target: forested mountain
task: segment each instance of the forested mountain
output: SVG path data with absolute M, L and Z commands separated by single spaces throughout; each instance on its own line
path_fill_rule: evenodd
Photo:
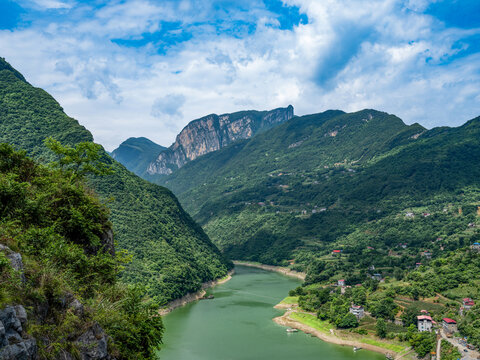
M 92 178 L 88 182 L 108 206 L 118 249 L 126 249 L 132 256 L 132 260 L 121 274 L 125 282 L 145 285 L 150 295 L 161 304 L 190 292 L 198 290 L 203 282 L 224 276 L 231 265 L 220 253 L 203 231 L 182 208 L 175 197 L 169 190 L 142 180 L 110 157 L 102 150 L 103 161 L 109 164 L 114 171 L 112 175 Z M 64 144 L 72 146 L 81 142 L 93 142 L 91 133 L 65 114 L 59 104 L 45 91 L 32 86 L 3 59 L 0 59 L 0 141 L 14 145 L 17 149 L 25 149 L 28 154 L 45 163 L 55 159 L 53 155 L 44 145 L 43 140 L 50 136 Z
M 159 145 L 144 137 L 134 138 L 133 137 L 126 140 L 120 144 L 118 148 L 114 150 L 111 154 L 113 158 L 122 164 L 129 170 L 140 176 L 144 173 L 149 164 L 155 160 L 162 151 L 166 149 L 164 146 Z
M 225 148 L 198 158 L 163 179 L 162 184 L 170 188 L 218 246 L 232 258 L 254 260 L 269 263 L 286 263 L 286 259 L 297 259 L 297 264 L 307 257 L 327 254 L 336 247 L 354 247 L 360 257 L 367 245 L 377 246 L 386 252 L 404 239 L 415 246 L 415 256 L 420 256 L 419 249 L 431 247 L 432 240 L 464 229 L 475 214 L 476 205 L 480 203 L 479 190 L 480 182 L 480 118 L 475 119 L 458 128 L 439 128 L 428 130 L 417 124 L 407 126 L 397 117 L 371 109 L 349 114 L 334 111 L 294 118 L 248 140 L 239 141 Z M 461 207 L 463 218 L 455 216 Z M 423 217 L 424 212 L 433 215 Z

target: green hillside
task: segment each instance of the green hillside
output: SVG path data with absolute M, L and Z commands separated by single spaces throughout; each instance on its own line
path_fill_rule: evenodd
M 173 194 L 168 190 L 141 179 L 113 160 L 104 152 L 104 160 L 114 168 L 114 175 L 98 178 L 92 178 L 89 182 L 110 209 L 114 232 L 119 249 L 127 249 L 134 258 L 121 275 L 126 282 L 145 284 L 149 292 L 158 302 L 163 303 L 200 288 L 202 282 L 224 276 L 231 265 L 219 252 L 202 230 L 181 207 Z M 53 159 L 53 155 L 43 144 L 44 138 L 51 136 L 65 145 L 73 145 L 83 141 L 92 141 L 92 135 L 75 120 L 65 115 L 62 108 L 48 93 L 29 84 L 1 58 L 0 61 L 0 142 L 6 142 L 20 149 L 24 149 L 32 156 L 45 162 Z
M 116 149 L 110 155 L 116 160 L 122 164 L 129 170 L 140 176 L 144 173 L 149 164 L 156 159 L 159 153 L 167 148 L 157 144 L 144 137 L 134 138 L 133 137 L 126 140 Z
M 162 184 L 172 189 L 185 207 L 203 227 L 214 243 L 232 258 L 260 261 L 276 264 L 292 258 L 301 259 L 328 253 L 337 246 L 356 243 L 364 247 L 367 242 L 375 242 L 387 252 L 392 242 L 400 242 L 405 235 L 415 245 L 418 256 L 420 247 L 426 246 L 449 226 L 458 230 L 462 229 L 473 219 L 465 214 L 459 221 L 454 215 L 462 205 L 470 212 L 480 200 L 477 190 L 480 184 L 478 161 L 480 157 L 480 119 L 475 119 L 458 128 L 439 128 L 428 131 L 417 124 L 407 126 L 397 117 L 372 110 L 364 110 L 350 115 L 336 110 L 295 118 L 266 132 L 195 160 L 162 180 Z M 436 220 L 428 235 L 419 240 L 413 234 L 421 227 L 417 222 L 422 211 L 436 214 L 424 221 Z M 399 221 L 399 229 L 391 229 L 388 241 L 379 230 Z M 405 223 L 405 212 L 416 212 L 416 221 Z M 365 233 L 379 234 L 374 240 Z

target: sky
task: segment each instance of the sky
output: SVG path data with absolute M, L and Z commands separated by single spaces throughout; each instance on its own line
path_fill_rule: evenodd
M 55 97 L 67 113 L 91 131 L 96 141 L 111 151 L 127 138 L 143 136 L 168 147 L 179 131 L 191 120 L 213 113 L 219 114 L 251 109 L 264 110 L 293 105 L 298 116 L 339 108 L 348 112 L 371 108 L 397 115 L 408 124 L 417 122 L 428 128 L 439 126 L 457 126 L 480 115 L 480 0 L 160 0 L 85 1 L 67 0 L 0 0 L 0 54 L 27 78 L 32 85 L 43 88 Z

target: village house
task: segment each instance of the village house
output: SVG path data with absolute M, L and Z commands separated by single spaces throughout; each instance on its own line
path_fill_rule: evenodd
M 446 333 L 451 334 L 457 332 L 457 323 L 455 320 L 448 318 L 444 318 L 442 322 L 442 324 L 443 328 Z
M 343 279 L 339 280 L 338 279 L 337 285 L 339 286 L 343 286 L 341 287 L 345 286 L 345 280 Z
M 374 274 L 373 273 L 372 279 L 379 281 L 383 280 L 382 279 L 382 275 L 378 273 Z
M 422 267 L 422 263 L 416 263 L 415 267 L 418 269 L 421 265 Z
M 466 311 L 470 310 L 474 305 L 475 307 L 475 302 L 470 298 L 464 298 L 463 301 L 463 310 Z
M 371 271 L 375 270 L 375 266 L 373 265 L 372 264 L 369 268 L 369 270 L 373 270 Z
M 417 327 L 419 332 L 424 332 L 426 331 L 431 332 L 432 328 L 433 321 L 431 317 L 427 315 L 420 315 L 422 316 L 417 316 Z
M 359 305 L 352 304 L 349 311 L 354 315 L 355 315 L 357 319 L 362 319 L 365 315 L 364 309 L 363 306 Z
M 342 252 L 342 250 L 333 250 L 332 253 L 333 256 L 340 255 Z
M 421 256 L 425 257 L 427 259 L 431 259 L 432 257 L 432 253 L 428 251 L 425 251 L 421 253 Z
M 400 244 L 400 248 L 401 246 L 404 250 L 405 249 L 407 248 L 407 243 L 404 243 Z
M 367 246 L 367 249 L 370 250 L 374 250 L 374 248 L 370 246 Z
M 476 227 L 476 224 L 474 223 L 469 223 L 468 226 L 472 228 Z
M 414 213 L 412 212 L 407 212 L 405 216 L 408 218 L 414 218 Z
M 475 243 L 471 245 L 471 249 L 475 251 L 480 252 L 480 243 L 476 242 Z
M 422 213 L 423 217 L 427 217 L 431 215 L 430 213 L 423 213 L 423 215 Z

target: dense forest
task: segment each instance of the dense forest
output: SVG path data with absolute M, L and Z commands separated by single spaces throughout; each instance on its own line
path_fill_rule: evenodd
M 147 182 L 139 178 L 113 159 L 102 149 L 100 159 L 111 167 L 112 175 L 104 177 L 89 177 L 87 182 L 94 190 L 109 209 L 118 249 L 127 250 L 132 258 L 121 275 L 124 282 L 144 285 L 149 295 L 160 304 L 164 304 L 187 293 L 199 290 L 203 282 L 224 276 L 232 266 L 211 242 L 204 232 L 182 208 L 173 194 L 167 189 Z M 3 59 L 0 59 L 0 142 L 12 144 L 15 148 L 26 150 L 29 155 L 46 164 L 56 159 L 55 155 L 44 144 L 44 139 L 50 136 L 64 145 L 73 146 L 81 142 L 92 142 L 93 138 L 89 131 L 65 114 L 60 106 L 48 93 L 31 85 Z

